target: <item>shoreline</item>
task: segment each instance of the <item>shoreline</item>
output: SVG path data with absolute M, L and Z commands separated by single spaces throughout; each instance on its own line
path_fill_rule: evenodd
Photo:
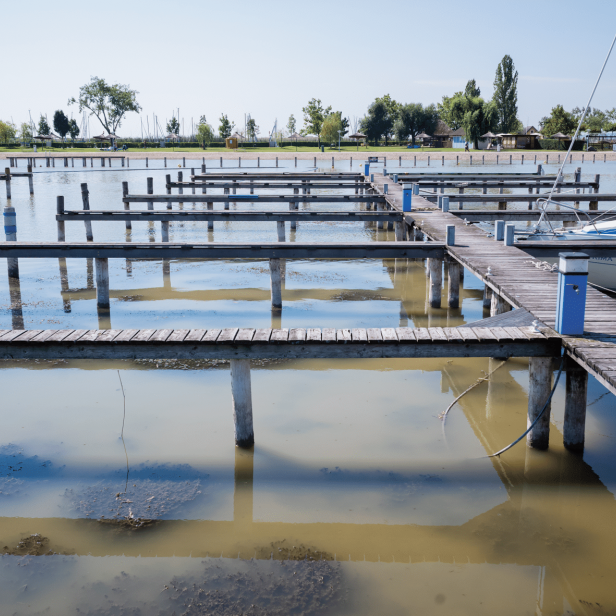
M 464 152 L 383 152 L 375 151 L 310 153 L 304 152 L 253 153 L 247 150 L 236 150 L 225 152 L 190 152 L 153 150 L 149 152 L 79 152 L 79 149 L 60 153 L 56 152 L 51 153 L 41 152 L 33 153 L 17 152 L 13 154 L 9 152 L 0 152 L 0 159 L 7 161 L 14 156 L 22 160 L 30 157 L 43 158 L 89 158 L 93 157 L 118 158 L 124 157 L 133 160 L 161 160 L 165 158 L 175 161 L 184 158 L 191 160 L 217 160 L 221 158 L 225 160 L 241 159 L 248 161 L 260 159 L 267 160 L 295 160 L 342 160 L 352 159 L 363 162 L 368 156 L 376 156 L 396 162 L 400 159 L 407 161 L 427 161 L 429 157 L 435 164 L 443 161 L 458 160 L 463 164 L 471 162 L 471 156 L 474 164 L 481 164 L 484 160 L 487 164 L 498 163 L 505 165 L 511 162 L 521 162 L 523 156 L 525 163 L 534 164 L 536 159 L 537 163 L 545 164 L 546 160 L 555 163 L 562 159 L 564 152 L 541 150 L 525 153 L 515 152 L 509 153 L 480 150 L 468 153 Z M 572 162 L 592 162 L 595 156 L 595 162 L 612 161 L 616 160 L 616 152 L 571 152 Z

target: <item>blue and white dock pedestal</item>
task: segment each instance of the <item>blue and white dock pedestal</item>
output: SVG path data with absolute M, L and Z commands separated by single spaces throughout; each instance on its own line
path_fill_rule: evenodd
M 568 253 L 559 253 L 558 285 L 557 292 L 556 323 L 555 330 L 562 335 L 582 335 L 584 331 L 584 322 L 587 286 L 589 257 L 584 253 L 572 252 Z
M 403 184 L 403 202 L 402 204 L 404 212 L 410 212 L 412 208 L 412 197 L 414 185 L 410 184 Z

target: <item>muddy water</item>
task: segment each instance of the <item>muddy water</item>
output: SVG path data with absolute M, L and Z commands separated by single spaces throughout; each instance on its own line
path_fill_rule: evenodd
M 564 382 L 559 382 L 553 403 L 550 451 L 530 452 L 521 444 L 497 460 L 484 457 L 515 439 L 526 426 L 528 362 L 522 358 L 509 361 L 453 407 L 445 426 L 437 417 L 465 389 L 500 363 L 490 359 L 378 360 L 254 362 L 252 376 L 256 447 L 245 453 L 233 447 L 229 370 L 225 362 L 35 362 L 2 362 L 2 439 L 0 445 L 0 614 L 375 614 L 608 614 L 616 612 L 614 502 L 616 485 L 614 400 L 594 379 L 590 379 L 586 450 L 582 458 L 562 448 Z M 482 318 L 480 283 L 466 273 L 460 310 L 426 308 L 425 263 L 368 260 L 359 262 L 289 261 L 281 325 L 327 327 L 458 325 Z M 266 263 L 173 262 L 168 279 L 155 262 L 111 263 L 112 327 L 271 326 Z M 57 263 L 20 261 L 24 320 L 27 328 L 98 327 L 94 293 L 85 260 L 68 261 L 69 290 L 63 292 Z M 60 190 L 78 200 L 80 176 L 55 172 L 18 216 L 20 239 L 54 239 L 53 196 Z M 100 194 L 113 210 L 119 183 L 129 172 L 89 173 L 92 201 Z M 328 231 L 299 229 L 297 233 L 330 233 L 334 239 L 377 238 L 375 228 L 333 226 Z M 235 241 L 270 237 L 274 229 L 222 229 L 213 231 Z M 125 231 L 115 225 L 94 225 L 95 238 L 117 240 Z M 3 280 L 0 327 L 11 327 L 8 288 Z M 193 241 L 204 231 L 198 224 L 174 232 Z

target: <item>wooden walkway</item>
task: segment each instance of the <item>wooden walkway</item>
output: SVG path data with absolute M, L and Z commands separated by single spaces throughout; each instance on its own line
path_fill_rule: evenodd
M 508 328 L 425 328 L 273 329 L 224 329 L 170 330 L 0 330 L 0 359 L 53 358 L 94 359 L 252 359 L 275 358 L 414 358 L 437 357 L 540 357 L 557 355 L 561 346 L 561 337 L 552 332 L 540 333 L 530 327 Z
M 524 308 L 552 329 L 555 325 L 557 286 L 557 274 L 541 268 L 539 262 L 518 246 L 507 246 L 488 237 L 484 231 L 472 225 L 467 225 L 460 216 L 434 209 L 430 202 L 420 196 L 413 196 L 413 212 L 406 214 L 407 223 L 416 226 L 433 241 L 444 242 L 446 238 L 446 227 L 453 224 L 455 228 L 455 245 L 446 247 L 449 255 L 478 277 L 495 293 L 515 308 Z M 616 395 L 616 300 L 590 287 L 587 292 L 584 337 L 563 337 L 563 343 L 569 355 Z M 392 179 L 376 173 L 373 188 L 383 194 L 383 184 L 387 183 L 389 192 L 386 199 L 392 208 L 402 210 L 402 186 L 393 184 Z M 577 250 L 586 252 L 585 247 L 577 246 Z M 559 241 L 560 252 L 566 249 Z

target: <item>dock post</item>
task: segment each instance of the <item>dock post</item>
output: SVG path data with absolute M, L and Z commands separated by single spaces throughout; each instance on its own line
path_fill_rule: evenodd
M 148 176 L 147 181 L 147 194 L 153 194 L 153 178 Z M 147 205 L 147 209 L 150 210 L 154 210 L 154 203 L 152 202 L 148 202 Z M 170 175 L 166 175 L 166 183 L 169 184 L 170 180 Z M 167 189 L 167 194 L 170 194 L 170 188 Z
M 505 225 L 505 231 L 504 244 L 507 246 L 513 246 L 515 238 L 515 224 L 510 223 Z
M 27 171 L 30 175 L 28 176 L 29 188 L 29 194 L 34 194 L 32 169 L 32 165 L 28 166 Z
M 146 164 L 146 168 L 150 167 L 149 166 L 149 161 L 147 156 L 145 160 Z
M 492 296 L 492 289 L 486 284 L 485 286 L 484 284 L 483 301 L 483 309 L 488 310 L 492 309 L 491 308 Z
M 492 291 L 490 311 L 490 315 L 491 317 L 499 315 L 504 313 L 508 311 L 510 307 L 507 301 L 496 292 Z
M 528 407 L 527 428 L 533 423 L 545 405 L 552 388 L 552 359 L 548 357 L 531 357 L 529 361 L 529 384 Z M 532 448 L 539 449 L 547 449 L 549 444 L 549 435 L 551 404 L 548 404 L 539 421 L 527 435 L 527 445 Z
M 81 187 L 83 210 L 88 211 L 90 210 L 89 197 L 89 193 L 87 183 L 82 183 Z M 92 225 L 91 221 L 86 219 L 84 222 L 86 233 L 86 240 L 89 242 L 93 241 Z
M 230 364 L 233 416 L 235 429 L 235 442 L 237 447 L 246 448 L 252 447 L 254 443 L 253 413 L 252 406 L 250 360 L 246 359 L 231 359 Z
M 123 156 L 121 159 L 121 167 L 125 167 L 125 160 Z
M 270 270 L 271 292 L 271 311 L 282 311 L 281 276 L 281 266 L 279 258 L 272 258 L 269 260 Z
M 504 220 L 499 220 L 495 221 L 495 234 L 494 239 L 497 241 L 503 241 L 504 237 L 504 228 L 505 224 Z
M 184 156 L 182 160 L 183 160 L 182 166 L 185 168 L 186 167 L 185 162 L 185 161 L 186 160 Z
M 276 168 L 278 168 L 278 157 L 276 157 Z
M 122 184 L 122 188 L 123 196 L 125 199 L 128 195 L 129 190 L 128 187 L 128 182 L 123 180 Z M 124 206 L 125 211 L 130 211 L 130 203 L 126 202 L 125 201 Z M 131 229 L 132 227 L 132 223 L 129 219 L 126 222 L 126 229 Z
M 565 448 L 571 451 L 583 451 L 585 436 L 585 424 L 587 399 L 588 372 L 568 356 L 565 361 L 566 379 L 565 409 L 564 414 L 563 439 Z
M 12 329 L 24 329 L 23 314 L 20 285 L 18 258 L 7 258 L 8 279 L 12 320 Z M 4 224 L 6 241 L 16 241 L 16 213 L 14 208 L 7 204 L 4 209 Z
M 170 174 L 166 175 L 167 193 L 167 194 L 170 195 L 172 194 L 170 183 L 171 185 L 171 177 Z M 166 206 L 167 209 L 172 209 L 172 202 L 168 202 Z
M 455 225 L 451 224 L 453 225 L 447 225 L 446 228 L 446 246 L 454 246 L 455 244 Z
M 555 329 L 560 335 L 582 335 L 584 331 L 584 324 L 586 301 L 589 257 L 584 253 L 571 252 L 567 253 L 559 253 L 558 283 L 556 308 Z
M 68 168 L 68 157 L 64 157 L 64 167 L 67 168 Z
M 164 242 L 169 242 L 169 222 L 167 221 L 161 221 L 161 241 Z M 163 261 L 163 265 L 165 261 L 165 259 L 164 258 Z
M 313 166 L 315 167 L 317 166 L 316 163 L 317 159 L 318 158 L 314 157 L 314 162 Z
M 57 220 L 57 230 L 58 242 L 65 242 L 65 221 Z M 57 196 L 57 215 L 64 215 L 64 196 Z M 5 211 L 6 213 L 6 206 Z M 6 225 L 5 228 L 6 231 Z M 8 236 L 7 239 L 8 242 Z
M 167 157 L 164 157 L 164 166 L 166 169 L 167 165 Z
M 211 220 L 208 220 L 208 230 L 213 230 L 214 228 L 214 223 L 213 219 L 209 219 Z M 208 211 L 213 211 L 213 202 L 207 202 L 206 207 Z
M 238 157 L 238 168 L 241 168 L 241 157 Z
M 222 169 L 223 165 L 223 157 L 220 157 L 220 166 Z
M 191 175 L 192 183 L 194 184 L 194 180 L 195 170 L 194 168 L 191 168 Z M 192 194 L 196 194 L 196 190 L 194 185 L 192 187 Z
M 101 158 L 101 167 L 105 167 L 105 159 L 102 155 Z
M 298 205 L 296 201 L 295 203 L 290 203 L 289 206 L 289 210 L 294 210 L 298 209 Z M 294 220 L 290 222 L 290 229 L 292 230 L 296 230 L 297 226 L 297 222 Z M 299 195 L 299 188 L 294 188 L 293 191 L 294 195 Z M 304 193 L 305 195 L 305 188 L 302 189 Z
M 297 167 L 297 157 L 295 157 L 295 162 L 294 166 Z
M 430 258 L 429 262 L 430 282 L 429 303 L 432 308 L 441 308 L 442 281 L 442 277 L 443 259 Z
M 231 190 L 227 187 L 226 187 L 223 189 L 224 195 L 228 196 L 230 191 Z M 224 202 L 224 209 L 227 210 L 229 209 L 229 202 L 228 200 Z
M 285 242 L 285 222 L 283 221 L 277 221 L 277 238 L 279 242 Z
M 498 210 L 507 210 L 507 202 L 505 201 L 499 201 L 498 204 Z
M 377 222 L 377 229 L 384 229 L 383 219 L 379 219 Z M 383 207 L 381 203 L 375 203 L 375 211 L 383 211 Z
M 10 168 L 5 168 L 5 176 L 6 192 L 6 196 L 7 200 L 12 198 L 11 197 L 11 177 Z
M 109 283 L 108 260 L 107 258 L 95 258 L 96 283 L 97 299 L 97 309 L 103 311 L 108 311 L 110 307 L 109 294 Z
M 458 261 L 450 257 L 448 265 L 448 306 L 451 308 L 458 308 L 459 306 L 460 273 L 460 265 Z
M 405 234 L 406 236 L 405 229 L 405 224 L 407 224 L 403 221 L 396 221 L 394 226 L 395 232 L 395 240 L 398 241 L 405 241 Z
M 449 197 L 447 196 L 443 196 L 441 202 L 441 208 L 443 212 L 448 212 L 449 210 Z

